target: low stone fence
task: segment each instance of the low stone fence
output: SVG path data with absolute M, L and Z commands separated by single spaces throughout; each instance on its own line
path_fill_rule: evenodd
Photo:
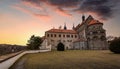
M 51 50 L 31 50 L 29 51 L 25 51 L 21 53 L 18 55 L 6 60 L 6 61 L 0 63 L 0 69 L 9 69 L 9 67 L 11 67 L 16 61 L 17 60 L 24 55 L 30 53 L 34 53 L 45 52 L 49 52 Z
M 12 45 L 4 44 L 0 44 L 0 56 L 8 54 L 14 53 L 24 50 L 28 49 L 27 48 L 26 46 Z
M 18 55 L 23 52 L 25 51 L 21 51 L 19 52 L 13 53 L 0 56 L 0 63 L 1 63 L 13 57 Z

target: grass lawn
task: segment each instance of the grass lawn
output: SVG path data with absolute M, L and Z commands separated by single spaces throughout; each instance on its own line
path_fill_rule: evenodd
M 43 53 L 29 54 L 27 54 L 20 58 L 10 69 L 120 69 L 120 54 L 114 54 L 109 51 L 91 50 L 68 50 L 66 51 L 62 51 L 64 52 L 59 51 L 55 51 Z

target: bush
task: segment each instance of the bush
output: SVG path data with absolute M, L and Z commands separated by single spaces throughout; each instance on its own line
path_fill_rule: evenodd
M 115 39 L 111 41 L 109 49 L 111 50 L 109 51 L 111 51 L 118 54 L 119 53 L 120 55 L 120 36 L 119 38 L 115 38 Z
M 60 51 L 64 51 L 64 44 L 60 42 L 57 47 L 57 50 Z
M 27 45 L 28 47 L 27 48 L 31 50 L 38 50 L 41 45 L 41 44 L 43 41 L 41 37 L 32 35 L 28 41 Z

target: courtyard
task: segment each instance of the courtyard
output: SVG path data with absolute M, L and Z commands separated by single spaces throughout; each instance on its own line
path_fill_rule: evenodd
M 120 69 L 120 54 L 114 54 L 111 52 L 107 50 L 68 50 L 64 51 L 54 51 L 42 53 L 31 54 L 27 54 L 22 57 L 17 61 L 16 62 L 10 69 Z

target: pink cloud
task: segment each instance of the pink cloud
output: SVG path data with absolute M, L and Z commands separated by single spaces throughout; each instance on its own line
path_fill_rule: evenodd
M 51 4 L 48 0 L 41 0 L 37 2 L 35 1 L 35 2 L 34 1 L 27 1 L 27 0 L 22 1 L 22 4 L 24 4 L 25 6 L 34 8 L 35 9 L 41 10 L 45 12 L 44 10 L 45 10 L 45 8 L 48 8 L 49 7 L 50 9 L 52 9 L 52 12 L 56 12 L 57 14 L 61 15 L 61 16 L 70 17 L 73 15 L 69 13 L 68 11 L 64 10 L 62 8 L 59 8 L 57 5 L 53 5 L 53 4 Z M 47 11 L 48 9 L 46 9 Z M 46 14 L 46 13 L 45 14 Z
M 15 5 L 11 7 L 14 8 L 25 13 L 29 15 L 31 15 L 40 19 L 41 20 L 47 21 L 51 20 L 51 17 L 48 15 L 44 14 L 36 13 L 32 11 L 22 7 L 18 5 Z
M 47 22 L 51 20 L 51 17 L 47 15 L 36 14 L 32 14 L 38 18 L 41 18 L 39 19 L 43 20 Z
M 28 7 L 35 8 L 33 9 L 43 10 L 42 6 L 36 4 L 31 2 L 26 1 L 22 1 L 22 4 Z
M 19 6 L 20 5 L 13 5 L 15 6 L 10 6 L 13 8 L 23 12 L 29 14 L 34 14 L 32 12 Z
M 54 11 L 60 15 L 68 17 L 72 17 L 72 14 L 70 14 L 66 11 L 61 9 L 59 9 L 58 8 Z

